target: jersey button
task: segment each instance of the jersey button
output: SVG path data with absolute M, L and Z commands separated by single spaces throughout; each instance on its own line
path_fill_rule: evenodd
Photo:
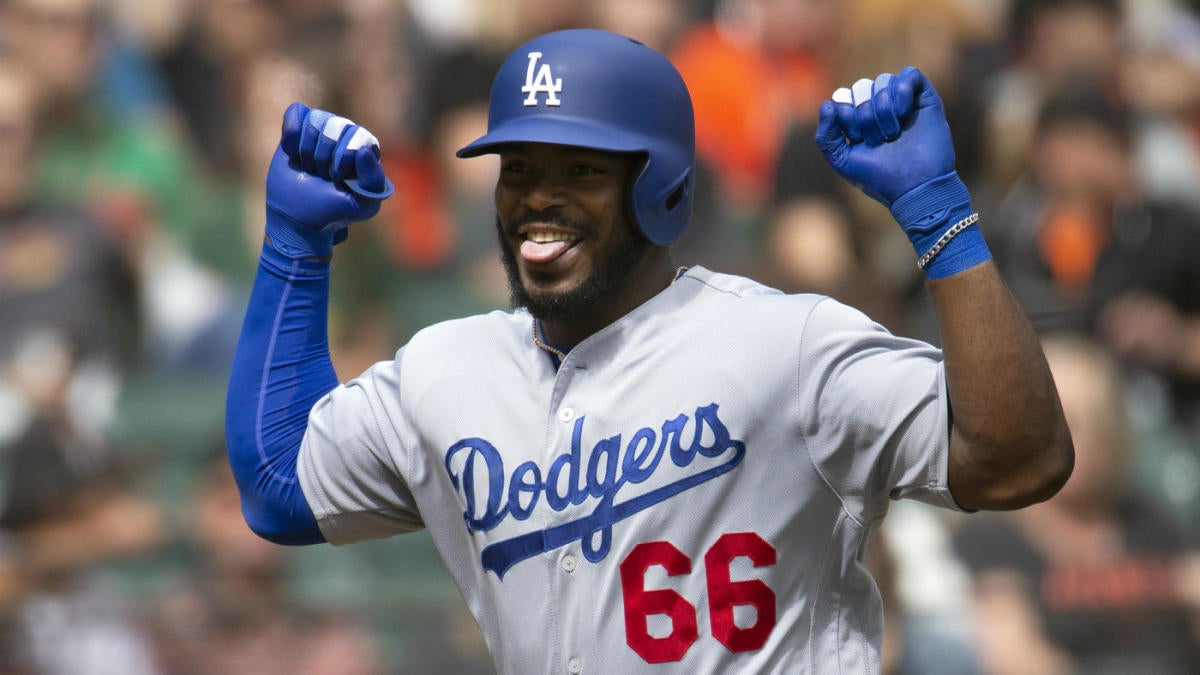
M 562 560 L 561 565 L 563 570 L 569 573 L 573 572 L 576 569 L 577 565 L 576 559 L 570 555 L 566 555 Z
M 561 422 L 568 423 L 575 419 L 575 413 L 574 409 L 568 406 L 563 406 L 558 412 L 558 417 Z
M 577 675 L 582 672 L 582 665 L 581 660 L 577 657 L 571 657 L 568 662 L 568 672 L 573 675 Z

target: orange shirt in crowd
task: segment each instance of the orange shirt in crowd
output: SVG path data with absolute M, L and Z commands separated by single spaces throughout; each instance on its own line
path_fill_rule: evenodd
M 799 52 L 770 53 L 749 39 L 743 40 L 725 33 L 711 23 L 699 25 L 683 36 L 671 57 L 691 92 L 696 114 L 697 154 L 715 173 L 727 195 L 737 205 L 758 205 L 768 197 L 778 152 L 790 124 L 797 120 L 814 122 L 819 105 L 832 92 L 826 67 L 811 55 Z

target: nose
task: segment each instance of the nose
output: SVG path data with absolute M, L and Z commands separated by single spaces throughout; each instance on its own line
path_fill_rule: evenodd
M 567 202 L 567 193 L 557 182 L 544 178 L 532 182 L 527 187 L 522 196 L 523 203 L 534 212 L 541 212 L 551 208 L 564 206 Z

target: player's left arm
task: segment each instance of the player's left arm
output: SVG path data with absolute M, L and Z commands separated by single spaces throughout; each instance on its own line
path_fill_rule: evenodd
M 339 385 L 329 352 L 327 322 L 332 250 L 336 242 L 344 238 L 349 223 L 373 217 L 392 190 L 379 161 L 378 144 L 373 135 L 351 121 L 297 102 L 288 107 L 283 116 L 281 137 L 266 175 L 265 238 L 230 375 L 226 403 L 226 443 L 230 464 L 240 491 L 244 517 L 252 530 L 272 542 L 295 545 L 326 541 L 300 484 L 297 467 L 301 443 L 307 432 L 311 408 Z
M 1055 494 L 1072 472 L 1074 453 L 1058 397 L 1036 333 L 996 269 L 972 209 L 968 191 L 956 173 L 953 145 L 941 98 L 921 71 L 908 67 L 895 75 L 887 74 L 839 90 L 821 108 L 816 140 L 834 171 L 888 208 L 914 245 L 937 315 L 942 338 L 950 409 L 949 486 L 958 504 L 969 509 L 1012 509 L 1044 500 Z

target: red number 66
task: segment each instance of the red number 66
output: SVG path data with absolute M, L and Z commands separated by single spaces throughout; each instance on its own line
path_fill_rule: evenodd
M 662 566 L 670 577 L 690 573 L 693 561 L 668 541 L 652 541 L 638 544 L 620 564 L 627 642 L 631 648 L 649 663 L 679 661 L 698 637 L 696 607 L 673 589 L 646 590 L 644 582 L 647 570 L 654 565 Z M 741 532 L 722 535 L 704 555 L 710 621 L 713 636 L 733 653 L 751 651 L 762 648 L 776 624 L 776 595 L 762 580 L 731 581 L 730 564 L 737 557 L 746 556 L 756 568 L 776 564 L 776 550 L 757 533 Z M 657 614 L 666 615 L 671 620 L 672 631 L 664 637 L 654 637 L 649 633 L 648 616 Z M 744 629 L 734 623 L 734 606 L 751 605 L 756 609 L 755 623 Z

